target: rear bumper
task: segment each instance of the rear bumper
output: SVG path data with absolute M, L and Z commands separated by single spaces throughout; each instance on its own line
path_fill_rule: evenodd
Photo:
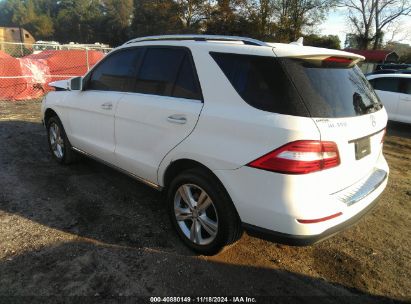
M 359 220 L 362 216 L 375 206 L 377 200 L 387 185 L 389 169 L 382 152 L 372 171 L 352 185 L 335 193 L 327 193 L 328 187 L 333 181 L 326 183 L 317 179 L 315 175 L 299 176 L 288 176 L 247 167 L 243 167 L 237 170 L 220 170 L 214 171 L 224 184 L 235 205 L 245 229 L 251 235 L 278 242 L 293 245 L 309 245 L 329 237 Z M 338 216 L 330 217 L 337 214 Z
M 255 237 L 269 241 L 287 245 L 296 246 L 306 246 L 314 244 L 324 240 L 344 230 L 358 222 L 364 215 L 370 211 L 377 205 L 378 199 L 370 204 L 364 209 L 346 221 L 341 223 L 326 230 L 322 233 L 317 235 L 295 235 L 278 232 L 252 225 L 251 224 L 243 223 L 243 227 L 246 232 L 251 236 Z

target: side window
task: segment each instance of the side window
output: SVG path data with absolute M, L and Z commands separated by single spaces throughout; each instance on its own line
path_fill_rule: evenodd
M 185 54 L 184 50 L 180 49 L 166 48 L 148 48 L 144 57 L 144 59 L 139 70 L 136 82 L 135 92 L 147 94 L 152 94 L 166 96 L 172 96 L 173 87 L 176 80 L 180 65 Z
M 138 93 L 184 98 L 193 99 L 201 99 L 201 93 L 195 71 L 191 62 L 189 54 L 185 49 L 161 47 L 159 48 L 147 48 L 142 62 L 138 72 L 134 91 Z
M 375 90 L 387 91 L 392 92 L 399 92 L 399 80 L 398 78 L 386 77 L 379 77 L 381 78 L 376 78 L 371 82 Z
M 200 100 L 202 97 L 199 86 L 196 74 L 194 70 L 188 54 L 185 54 L 184 58 L 181 65 L 180 70 L 175 83 L 173 94 L 172 96 L 181 98 L 194 99 Z
M 210 52 L 210 54 L 223 72 L 234 88 L 246 103 L 258 109 L 275 113 L 302 116 L 309 116 L 303 105 L 300 97 L 285 73 L 279 62 L 274 57 L 269 57 Z
M 89 90 L 114 91 L 118 91 L 122 92 L 129 91 L 134 80 L 136 71 L 136 63 L 137 57 L 142 55 L 142 49 L 135 49 L 127 49 L 119 51 L 105 58 L 103 62 L 97 66 L 95 70 L 92 73 L 86 89 Z
M 400 81 L 400 91 L 401 93 L 411 95 L 411 78 L 401 78 Z

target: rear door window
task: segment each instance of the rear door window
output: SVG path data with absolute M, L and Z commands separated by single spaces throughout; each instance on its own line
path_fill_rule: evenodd
M 193 62 L 191 60 L 189 54 L 185 54 L 184 58 L 180 67 L 179 73 L 177 77 L 172 95 L 174 97 L 201 100 L 202 98 L 201 92 L 199 88 L 199 85 Z
M 194 99 L 201 99 L 201 92 L 199 88 L 198 81 L 189 52 L 183 48 L 173 48 L 161 47 L 157 48 L 149 47 L 146 51 L 145 55 L 138 72 L 134 91 L 139 93 L 175 97 Z

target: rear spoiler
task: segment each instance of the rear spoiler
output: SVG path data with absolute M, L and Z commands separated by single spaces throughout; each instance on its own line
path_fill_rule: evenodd
M 320 61 L 324 60 L 328 58 L 336 58 L 347 59 L 351 60 L 353 64 L 357 63 L 361 61 L 365 60 L 365 57 L 360 55 L 344 51 L 330 49 L 305 46 L 294 44 L 269 43 L 269 45 L 273 47 L 274 54 L 278 57 L 283 57 L 299 59 L 308 60 L 316 60 Z
M 310 62 L 314 63 L 316 62 L 320 62 L 332 64 L 336 64 L 350 66 L 352 66 L 365 59 L 359 58 L 357 56 L 335 55 L 327 54 L 329 55 L 322 54 L 320 55 L 311 55 L 291 56 L 287 56 L 287 58 L 295 59 L 299 59 Z

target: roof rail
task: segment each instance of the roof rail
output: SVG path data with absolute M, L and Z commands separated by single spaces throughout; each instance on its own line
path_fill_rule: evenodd
M 266 43 L 255 39 L 245 37 L 233 36 L 211 35 L 195 35 L 186 34 L 182 35 L 169 35 L 151 36 L 136 38 L 129 41 L 123 44 L 137 43 L 135 42 L 151 41 L 174 40 L 184 40 L 205 41 L 240 41 L 247 45 L 264 46 L 270 46 Z

